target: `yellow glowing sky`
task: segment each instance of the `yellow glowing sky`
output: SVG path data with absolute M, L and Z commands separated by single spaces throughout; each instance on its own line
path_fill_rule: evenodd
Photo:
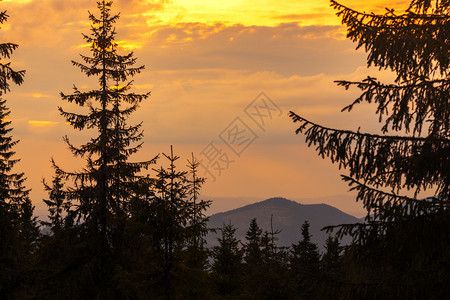
M 311 25 L 339 25 L 340 21 L 336 18 L 332 9 L 330 8 L 329 1 L 322 0 L 310 1 L 286 0 L 282 1 L 264 0 L 222 0 L 218 1 L 202 0 L 179 0 L 175 1 L 169 1 L 166 5 L 166 9 L 155 13 L 154 11 L 144 12 L 140 15 L 147 16 L 157 17 L 157 20 L 151 21 L 147 24 L 156 24 L 160 23 L 167 24 L 199 22 L 203 23 L 212 24 L 218 22 L 228 24 L 241 24 L 247 26 L 273 26 L 285 22 L 298 22 L 304 26 Z M 359 10 L 365 10 L 377 12 L 383 11 L 386 4 L 385 1 L 353 1 L 345 1 L 350 6 Z M 397 7 L 404 8 L 406 1 L 390 2 L 390 7 Z M 154 1 L 140 1 L 143 3 L 154 3 Z
M 327 1 L 222 0 L 218 1 L 193 0 L 115 0 L 112 11 L 122 13 L 116 29 L 120 52 L 134 50 L 139 63 L 146 66 L 145 71 L 134 78 L 133 92 L 152 92 L 151 100 L 142 104 L 131 120 L 144 122 L 144 146 L 134 159 L 147 159 L 168 150 L 171 143 L 180 155 L 187 159 L 192 151 L 199 155 L 210 142 L 220 143 L 219 134 L 237 117 L 245 118 L 244 109 L 262 90 L 284 111 L 281 116 L 270 121 L 265 131 L 257 131 L 258 138 L 216 181 L 208 180 L 203 193 L 213 199 L 239 197 L 262 200 L 274 196 L 283 196 L 291 199 L 314 198 L 345 194 L 349 188 L 339 180 L 340 171 L 328 161 L 319 159 L 314 151 L 305 146 L 303 138 L 294 135 L 295 127 L 287 116 L 288 110 L 293 110 L 314 121 L 333 127 L 354 129 L 360 127 L 369 131 L 379 130 L 372 106 L 363 105 L 349 116 L 340 112 L 341 108 L 353 100 L 358 93 L 337 88 L 333 82 L 337 79 L 358 80 L 373 72 L 366 69 L 364 52 L 354 50 L 355 45 L 345 39 L 344 30 Z M 69 61 L 79 59 L 79 53 L 89 54 L 80 33 L 89 33 L 88 11 L 96 13 L 95 0 L 2 0 L 0 9 L 9 11 L 10 19 L 0 31 L 0 39 L 21 45 L 11 59 L 15 68 L 28 70 L 24 84 L 6 95 L 16 138 L 22 140 L 15 149 L 21 161 L 17 168 L 28 176 L 27 185 L 32 189 L 31 196 L 40 215 L 44 215 L 42 177 L 51 178 L 52 172 L 49 161 L 52 156 L 68 170 L 83 168 L 82 162 L 73 158 L 61 138 L 67 134 L 76 143 L 85 143 L 92 133 L 73 131 L 57 112 L 57 105 L 74 108 L 60 101 L 59 92 L 69 92 L 74 84 L 83 89 L 95 88 L 97 80 L 84 77 Z M 407 8 L 405 0 L 396 2 L 351 0 L 345 4 L 359 10 L 380 12 L 386 7 Z M 361 215 L 361 208 L 351 201 L 335 205 L 348 212 Z M 237 201 L 215 203 L 215 208 L 230 209 Z M 378 77 L 389 80 L 391 75 L 383 73 Z

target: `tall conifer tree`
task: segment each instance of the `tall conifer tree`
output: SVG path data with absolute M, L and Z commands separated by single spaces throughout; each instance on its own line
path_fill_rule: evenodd
M 71 223 L 65 214 L 70 210 L 71 203 L 66 200 L 66 195 L 64 191 L 64 183 L 61 175 L 55 175 L 52 182 L 52 186 L 48 185 L 43 179 L 44 189 L 49 193 L 49 199 L 43 199 L 44 203 L 48 206 L 49 214 L 49 221 L 43 221 L 42 224 L 49 227 L 54 234 L 60 231 L 66 224 L 68 220 L 70 224 Z
M 243 252 L 239 246 L 239 241 L 235 236 L 236 228 L 230 223 L 228 224 L 224 224 L 221 230 L 221 237 L 218 238 L 218 245 L 213 248 L 211 254 L 212 260 L 211 276 L 216 286 L 216 290 L 219 295 L 230 296 L 239 296 L 244 285 L 243 278 L 243 266 L 242 262 L 243 258 Z
M 143 168 L 147 168 L 153 161 L 141 162 L 137 163 L 128 161 L 130 156 L 138 151 L 142 143 L 134 145 L 142 139 L 141 123 L 136 125 L 127 125 L 127 118 L 137 109 L 141 101 L 148 98 L 150 93 L 143 94 L 129 93 L 132 83 L 128 78 L 142 71 L 144 67 L 133 67 L 136 61 L 132 53 L 121 55 L 117 52 L 118 45 L 115 41 L 116 32 L 113 26 L 120 15 L 110 15 L 112 2 L 101 1 L 97 3 L 100 13 L 100 17 L 88 14 L 92 23 L 90 36 L 84 35 L 84 39 L 89 43 L 92 56 L 81 55 L 83 63 L 72 61 L 73 65 L 77 67 L 89 77 L 94 76 L 98 77 L 99 83 L 98 89 L 87 91 L 80 91 L 76 86 L 72 94 L 61 93 L 62 100 L 87 108 L 88 112 L 84 114 L 70 113 L 59 107 L 61 113 L 70 125 L 79 130 L 94 129 L 98 134 L 87 143 L 78 147 L 71 144 L 66 136 L 65 140 L 74 156 L 86 158 L 86 167 L 80 172 L 65 172 L 55 164 L 58 173 L 73 181 L 75 186 L 69 189 L 69 195 L 77 204 L 77 212 L 80 219 L 93 226 L 100 235 L 103 242 L 109 247 L 111 242 L 110 232 L 115 218 L 125 214 L 128 201 L 133 193 L 134 184 L 142 177 L 138 174 Z
M 246 241 L 244 245 L 244 249 L 245 253 L 244 258 L 245 261 L 249 266 L 251 268 L 255 267 L 261 264 L 262 253 L 261 249 L 262 247 L 261 240 L 262 234 L 262 230 L 257 223 L 256 218 L 253 218 L 250 222 L 249 228 L 245 235 Z
M 142 71 L 144 66 L 135 67 L 136 59 L 133 53 L 122 55 L 118 53 L 118 46 L 115 41 L 116 33 L 114 26 L 120 15 L 111 15 L 112 2 L 104 0 L 96 3 L 100 13 L 99 17 L 89 12 L 89 18 L 92 23 L 90 35 L 82 35 L 90 47 L 91 56 L 81 55 L 82 62 L 71 61 L 73 65 L 81 70 L 87 77 L 98 77 L 98 88 L 87 91 L 80 90 L 75 86 L 72 94 L 61 93 L 62 100 L 75 104 L 86 109 L 87 113 L 73 113 L 59 107 L 60 113 L 74 129 L 94 131 L 98 134 L 81 146 L 74 146 L 67 136 L 64 138 L 74 156 L 84 158 L 87 164 L 81 171 L 67 172 L 53 162 L 57 174 L 62 176 L 68 183 L 66 194 L 72 204 L 70 216 L 75 215 L 75 225 L 79 230 L 80 242 L 87 242 L 90 251 L 82 251 L 86 257 L 90 272 L 96 272 L 96 280 L 105 284 L 112 275 L 106 271 L 114 268 L 113 260 L 119 260 L 124 243 L 123 228 L 128 216 L 129 202 L 137 190 L 138 182 L 146 179 L 139 173 L 155 161 L 130 162 L 128 158 L 142 147 L 142 124 L 128 125 L 128 118 L 138 107 L 141 102 L 149 97 L 150 93 L 140 94 L 128 92 L 132 85 L 130 78 Z M 107 296 L 108 292 L 96 283 L 87 288 L 80 284 L 80 288 L 91 293 Z M 85 282 L 89 282 L 87 276 Z
M 339 235 L 351 234 L 355 242 L 347 252 L 360 259 L 364 256 L 372 262 L 370 266 L 356 263 L 357 267 L 365 265 L 368 272 L 359 271 L 362 277 L 352 277 L 354 285 L 372 295 L 398 297 L 429 297 L 439 292 L 448 297 L 449 256 L 444 254 L 450 250 L 450 210 L 449 195 L 450 173 L 450 74 L 450 2 L 446 0 L 413 0 L 403 14 L 390 9 L 383 15 L 359 12 L 332 1 L 332 5 L 347 27 L 347 37 L 368 52 L 367 65 L 390 70 L 397 75 L 394 83 L 383 83 L 371 76 L 359 82 L 341 81 L 336 82 L 345 88 L 356 87 L 363 92 L 355 101 L 343 109 L 349 111 L 362 102 L 373 103 L 382 126 L 382 134 L 371 134 L 358 131 L 332 129 L 312 122 L 294 113 L 290 113 L 293 121 L 300 124 L 297 133 L 305 133 L 307 144 L 316 146 L 321 157 L 328 157 L 350 172 L 342 178 L 357 192 L 357 201 L 362 201 L 367 211 L 366 222 L 340 226 Z M 426 198 L 420 196 L 423 190 L 429 190 L 434 196 Z
M 202 269 L 206 269 L 207 261 L 207 252 L 205 248 L 206 240 L 205 242 L 205 237 L 208 232 L 207 223 L 209 218 L 205 216 L 205 210 L 211 203 L 211 201 L 202 200 L 200 196 L 202 186 L 205 182 L 205 178 L 198 176 L 198 170 L 200 163 L 192 153 L 192 158 L 187 162 L 188 171 L 186 181 L 187 187 L 188 201 L 190 204 L 190 215 L 187 227 L 189 231 L 188 234 L 189 236 L 187 242 L 187 265 L 193 268 Z
M 0 298 L 14 297 L 14 287 L 17 287 L 23 278 L 20 277 L 24 267 L 28 264 L 33 245 L 38 235 L 36 219 L 33 215 L 34 208 L 29 197 L 29 192 L 24 185 L 25 180 L 24 173 L 14 173 L 13 168 L 20 160 L 14 158 L 15 153 L 12 148 L 19 142 L 10 135 L 11 130 L 11 123 L 8 119 L 10 112 L 6 105 L 6 100 L 2 99 L 3 95 L 10 90 L 10 81 L 20 86 L 23 82 L 25 71 L 15 71 L 11 66 L 11 62 L 7 61 L 18 46 L 17 44 L 7 42 L 0 44 Z M 6 10 L 0 13 L 0 24 L 6 23 L 8 16 Z
M 263 231 L 259 226 L 255 217 L 250 222 L 249 228 L 246 233 L 245 238 L 246 242 L 243 244 L 245 276 L 245 286 L 249 294 L 253 295 L 257 293 L 260 284 L 259 280 L 264 267 L 263 262 L 262 242 L 261 240 Z
M 302 225 L 301 229 L 302 239 L 296 244 L 292 244 L 291 257 L 291 269 L 296 271 L 313 272 L 317 272 L 319 268 L 319 264 L 320 258 L 319 251 L 317 245 L 311 241 L 311 236 L 309 232 L 309 228 L 310 226 L 308 221 L 305 221 Z

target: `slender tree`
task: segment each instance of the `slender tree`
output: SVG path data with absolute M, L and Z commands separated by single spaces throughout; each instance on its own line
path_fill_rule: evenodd
M 413 0 L 403 14 L 390 9 L 382 15 L 359 12 L 332 1 L 332 5 L 347 27 L 347 37 L 368 52 L 368 65 L 390 70 L 397 75 L 394 83 L 383 83 L 372 76 L 357 82 L 337 81 L 339 86 L 359 88 L 363 93 L 342 111 L 350 111 L 357 105 L 363 102 L 373 103 L 382 126 L 382 134 L 371 134 L 358 131 L 332 129 L 312 122 L 294 113 L 290 113 L 293 121 L 300 124 L 297 133 L 305 133 L 307 144 L 316 146 L 321 157 L 327 157 L 350 172 L 342 177 L 357 192 L 357 201 L 362 201 L 367 211 L 366 222 L 339 226 L 338 235 L 350 234 L 355 240 L 347 254 L 353 253 L 355 259 L 367 258 L 366 263 L 354 263 L 362 268 L 351 280 L 354 288 L 362 293 L 358 296 L 370 295 L 398 297 L 430 297 L 449 296 L 448 281 L 438 274 L 448 274 L 449 258 L 445 255 L 450 247 L 449 219 L 450 145 L 450 107 L 449 103 L 450 85 L 449 70 L 450 58 L 450 3 L 446 1 Z M 435 195 L 426 199 L 420 196 L 425 189 Z
M 252 267 L 256 266 L 261 264 L 262 253 L 261 249 L 262 245 L 261 244 L 262 230 L 257 223 L 256 218 L 253 218 L 250 223 L 249 228 L 246 234 L 245 239 L 246 237 L 246 242 L 244 245 L 244 253 L 245 251 L 244 259 L 247 264 Z
M 289 281 L 290 291 L 294 297 L 294 295 L 303 297 L 307 299 L 315 299 L 317 296 L 316 281 L 319 270 L 319 265 L 320 257 L 317 245 L 311 241 L 311 236 L 309 230 L 310 225 L 308 221 L 306 221 L 302 224 L 301 231 L 302 239 L 295 244 L 292 244 L 290 256 L 290 274 Z
M 290 265 L 292 270 L 311 272 L 317 272 L 319 268 L 319 263 L 320 257 L 318 248 L 316 244 L 311 241 L 311 236 L 309 232 L 309 228 L 310 226 L 308 221 L 305 221 L 302 225 L 301 229 L 302 239 L 296 244 L 292 244 L 291 257 L 291 261 Z
M 263 266 L 261 271 L 258 275 L 258 290 L 256 296 L 257 298 L 274 299 L 284 299 L 288 298 L 286 287 L 288 271 L 289 254 L 286 247 L 280 247 L 277 245 L 278 235 L 282 231 L 273 229 L 273 219 L 271 215 L 271 226 L 270 231 L 265 230 L 261 237 L 261 244 L 262 262 Z
M 65 214 L 70 211 L 71 203 L 66 200 L 66 194 L 64 190 L 64 184 L 62 181 L 62 176 L 58 174 L 54 176 L 51 187 L 43 180 L 44 187 L 49 195 L 49 199 L 43 199 L 44 203 L 47 205 L 49 212 L 49 221 L 40 222 L 44 225 L 50 228 L 53 234 L 60 231 L 64 226 L 66 221 L 69 221 L 71 223 Z
M 211 201 L 202 200 L 200 196 L 202 186 L 205 182 L 205 178 L 198 176 L 198 169 L 201 163 L 192 155 L 191 160 L 187 161 L 188 174 L 186 174 L 187 196 L 187 200 L 191 207 L 191 211 L 187 226 L 188 232 L 186 264 L 190 267 L 196 269 L 206 270 L 208 255 L 204 245 L 206 244 L 205 237 L 209 231 L 207 225 L 207 223 L 209 218 L 205 216 L 205 210 L 210 206 Z
M 341 248 L 337 237 L 333 237 L 329 234 L 325 243 L 325 252 L 322 257 L 320 262 L 322 270 L 326 272 L 337 273 L 339 270 L 341 262 Z
M 81 171 L 67 172 L 53 162 L 56 173 L 69 183 L 66 194 L 72 205 L 76 225 L 79 230 L 80 243 L 84 244 L 91 249 L 83 251 L 85 264 L 79 264 L 86 267 L 92 275 L 85 276 L 85 283 L 90 286 L 85 288 L 81 282 L 79 286 L 90 297 L 97 295 L 107 296 L 110 290 L 114 290 L 114 286 L 107 282 L 113 277 L 111 272 L 123 248 L 124 242 L 123 228 L 128 216 L 128 203 L 137 191 L 139 182 L 146 179 L 139 173 L 155 161 L 130 162 L 129 157 L 141 148 L 142 130 L 142 123 L 130 126 L 127 122 L 129 117 L 138 107 L 141 102 L 149 97 L 150 93 L 140 94 L 129 92 L 133 82 L 128 79 L 143 71 L 144 66 L 134 67 L 136 59 L 132 53 L 120 55 L 115 41 L 116 33 L 114 26 L 120 15 L 111 15 L 111 3 L 104 0 L 96 3 L 100 13 L 99 18 L 89 12 L 89 18 L 92 23 L 90 35 L 82 35 L 90 46 L 91 56 L 81 55 L 82 63 L 73 61 L 72 64 L 89 77 L 93 76 L 98 78 L 99 88 L 88 91 L 81 91 L 75 85 L 73 94 L 61 94 L 61 99 L 87 109 L 86 114 L 69 112 L 59 107 L 60 113 L 73 128 L 80 130 L 92 130 L 98 133 L 90 141 L 80 146 L 73 145 L 67 136 L 64 138 L 74 156 L 84 158 L 87 165 Z M 95 280 L 92 284 L 89 276 L 94 276 Z
M 204 179 L 197 177 L 196 172 L 198 164 L 194 158 L 187 163 L 188 171 L 180 170 L 177 165 L 180 157 L 175 155 L 171 146 L 170 154 L 163 153 L 162 160 L 168 164 L 152 169 L 157 175 L 142 185 L 142 191 L 131 203 L 131 230 L 127 235 L 134 236 L 137 247 L 130 245 L 138 250 L 137 256 L 141 262 L 146 261 L 149 267 L 144 267 L 150 292 L 155 297 L 175 298 L 181 295 L 192 298 L 203 298 L 207 279 L 207 252 L 204 246 L 204 236 L 207 232 L 206 223 L 207 219 L 204 213 L 210 202 L 199 199 L 199 192 Z
M 76 229 L 74 226 L 74 213 L 71 209 L 71 203 L 67 200 L 67 196 L 64 187 L 64 181 L 61 174 L 56 174 L 53 178 L 51 185 L 43 180 L 44 189 L 48 192 L 48 199 L 43 200 L 47 206 L 49 214 L 47 221 L 41 221 L 44 230 L 38 242 L 39 248 L 35 255 L 34 267 L 36 274 L 32 284 L 27 287 L 28 298 L 31 294 L 35 298 L 56 298 L 67 297 L 67 295 L 75 295 L 74 289 L 70 288 L 70 277 L 75 275 L 68 270 L 76 269 L 78 264 L 85 263 L 81 260 L 79 260 L 74 249 L 80 246 L 80 242 Z
M 242 266 L 243 252 L 239 246 L 239 240 L 237 240 L 235 236 L 236 228 L 230 223 L 228 224 L 224 224 L 221 230 L 221 237 L 218 238 L 219 245 L 214 247 L 212 251 L 212 261 L 213 259 L 211 274 L 216 287 L 216 291 L 219 295 L 228 296 L 236 296 L 240 295 L 244 282 L 242 282 L 243 274 L 243 264 Z
M 161 283 L 164 288 L 164 293 L 167 298 L 172 298 L 176 294 L 174 281 L 177 282 L 177 269 L 180 265 L 182 254 L 188 238 L 186 228 L 190 215 L 189 206 L 186 202 L 188 187 L 185 182 L 186 171 L 178 171 L 176 165 L 176 161 L 181 157 L 174 155 L 172 146 L 170 155 L 163 153 L 163 156 L 168 160 L 169 164 L 167 169 L 161 166 L 159 169 L 155 169 L 157 176 L 151 192 L 150 205 L 153 209 L 154 213 L 154 222 L 152 225 L 155 229 L 153 233 L 153 237 L 157 248 L 162 255 L 161 267 L 162 271 Z
M 277 246 L 278 235 L 283 231 L 281 230 L 274 230 L 273 225 L 273 215 L 271 215 L 271 226 L 270 231 L 265 230 L 261 237 L 261 249 L 263 260 L 265 267 L 270 269 L 273 265 L 281 264 L 284 263 L 283 259 L 283 255 L 281 255 L 284 249 Z
M 249 295 L 253 295 L 257 294 L 260 287 L 260 283 L 261 273 L 264 269 L 262 248 L 262 235 L 263 231 L 259 226 L 255 217 L 250 222 L 249 227 L 246 233 L 245 238 L 245 242 L 243 243 L 244 259 L 244 274 L 245 288 Z

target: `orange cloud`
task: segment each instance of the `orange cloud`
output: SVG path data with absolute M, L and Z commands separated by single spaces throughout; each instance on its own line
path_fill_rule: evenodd
M 132 51 L 130 50 L 140 49 L 143 47 L 143 43 L 141 42 L 132 41 L 128 40 L 118 40 L 116 42 L 118 46 L 119 47 L 126 51 Z
M 46 98 L 50 97 L 49 95 L 38 93 L 34 93 L 30 95 L 34 98 Z
M 32 2 L 34 0 L 1 0 L 6 3 L 10 2 L 14 2 L 16 4 L 23 4 Z
M 33 127 L 51 127 L 56 125 L 60 122 L 43 121 L 30 120 L 29 122 L 28 120 L 28 124 L 32 126 Z

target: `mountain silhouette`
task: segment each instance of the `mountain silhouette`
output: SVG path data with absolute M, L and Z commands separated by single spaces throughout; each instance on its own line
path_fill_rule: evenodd
M 342 224 L 360 222 L 358 218 L 345 213 L 336 208 L 326 204 L 303 204 L 283 198 L 277 197 L 258 202 L 225 212 L 215 214 L 210 217 L 209 222 L 209 228 L 222 228 L 224 224 L 232 223 L 237 228 L 236 233 L 236 237 L 245 243 L 245 233 L 247 232 L 251 219 L 256 218 L 259 226 L 264 230 L 270 231 L 271 225 L 271 217 L 274 230 L 282 230 L 278 235 L 277 245 L 281 246 L 291 246 L 291 244 L 296 243 L 301 239 L 301 226 L 305 221 L 309 221 L 310 225 L 310 232 L 312 235 L 312 241 L 316 243 L 322 251 L 323 246 L 328 235 L 326 232 L 320 230 L 325 226 Z M 210 233 L 206 238 L 208 248 L 217 245 L 217 239 L 220 235 L 220 230 L 215 233 Z M 350 242 L 350 237 L 344 237 L 341 243 L 346 244 Z

